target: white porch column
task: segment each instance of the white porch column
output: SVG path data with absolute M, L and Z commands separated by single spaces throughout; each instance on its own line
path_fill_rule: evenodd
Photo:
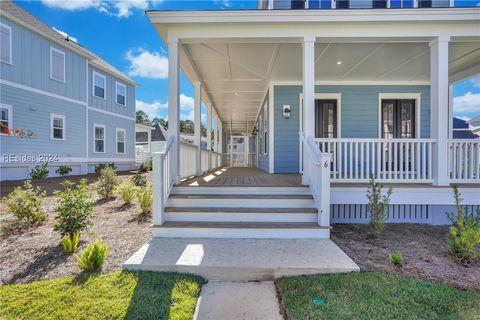
M 147 138 L 148 144 L 148 148 L 147 152 L 150 153 L 151 153 L 151 129 L 147 131 Z
M 220 159 L 220 166 L 223 166 L 223 124 L 220 118 L 219 119 L 219 148 L 218 152 L 221 154 Z
M 435 185 L 444 186 L 449 185 L 448 168 L 448 158 L 449 114 L 449 81 L 448 68 L 449 64 L 448 57 L 448 49 L 450 37 L 442 37 L 437 38 L 430 42 L 431 64 L 431 99 L 431 120 L 430 132 L 431 138 L 436 139 L 435 145 L 433 149 L 432 160 L 433 166 L 432 171 Z
M 315 82 L 315 36 L 308 36 L 303 39 L 303 130 L 305 137 L 314 136 L 314 120 L 315 112 L 314 108 Z M 306 184 L 306 177 L 310 174 L 306 171 L 306 167 L 304 164 L 304 171 L 302 177 L 302 182 Z M 303 152 L 303 162 L 308 161 L 308 155 L 304 147 Z
M 206 116 L 207 122 L 207 143 L 208 157 L 207 170 L 211 170 L 212 168 L 211 149 L 211 144 L 212 138 L 211 134 L 212 128 L 212 105 L 210 102 L 207 106 L 207 118 Z
M 194 97 L 194 144 L 197 148 L 196 153 L 196 171 L 197 175 L 201 175 L 201 83 L 197 81 L 194 85 L 195 96 Z
M 179 47 L 178 38 L 171 38 L 169 37 L 167 41 L 168 51 L 168 64 L 169 62 L 168 75 L 169 79 L 168 86 L 168 137 L 174 136 L 174 142 L 170 151 L 170 176 L 175 185 L 180 179 L 180 175 L 179 171 L 180 165 L 180 145 L 179 141 L 180 135 L 180 129 L 179 116 L 180 112 L 179 107 L 179 54 L 178 49 Z

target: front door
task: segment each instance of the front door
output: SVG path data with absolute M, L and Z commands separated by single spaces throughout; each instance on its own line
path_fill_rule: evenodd
M 315 138 L 337 138 L 338 134 L 337 129 L 337 100 L 320 100 L 315 100 Z

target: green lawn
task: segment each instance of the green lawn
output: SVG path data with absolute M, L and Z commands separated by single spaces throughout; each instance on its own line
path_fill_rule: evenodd
M 203 280 L 198 277 L 173 273 L 133 272 L 116 272 L 108 274 L 85 274 L 75 277 L 68 277 L 51 280 L 46 280 L 25 284 L 5 285 L 0 287 L 0 319 L 166 319 L 173 319 L 177 320 L 192 319 L 196 304 Z
M 480 319 L 480 292 L 468 292 L 459 290 L 446 285 L 422 281 L 379 273 L 351 273 L 353 274 L 312 276 L 285 278 L 277 280 L 276 284 L 281 300 L 281 304 L 287 315 L 288 320 L 331 319 L 438 319 Z M 325 302 L 323 305 L 317 305 L 312 302 L 317 297 L 323 298 Z

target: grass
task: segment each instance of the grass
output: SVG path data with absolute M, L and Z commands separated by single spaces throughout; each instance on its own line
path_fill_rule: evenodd
M 75 277 L 67 277 L 51 280 L 44 280 L 26 284 L 5 285 L 0 287 L 0 319 L 166 319 L 179 320 L 192 319 L 196 304 L 203 280 L 195 276 L 172 273 L 134 272 L 116 272 L 107 274 L 85 274 Z
M 281 305 L 287 316 L 288 320 L 331 319 L 442 319 L 480 319 L 480 292 L 472 292 L 464 291 L 445 285 L 379 273 L 353 273 L 353 274 L 310 276 L 304 276 L 280 279 L 275 282 L 281 299 Z M 319 296 L 325 300 L 324 305 L 315 305 L 312 300 Z

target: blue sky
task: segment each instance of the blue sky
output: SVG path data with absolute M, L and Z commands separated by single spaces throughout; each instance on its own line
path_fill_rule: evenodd
M 41 0 L 37 1 L 17 1 L 15 2 L 48 25 L 77 39 L 80 44 L 97 54 L 121 71 L 127 74 L 140 85 L 136 90 L 137 108 L 145 110 L 151 117 L 155 115 L 166 118 L 167 88 L 167 72 L 168 64 L 166 47 L 157 34 L 143 11 L 149 9 L 172 10 L 201 9 L 254 9 L 257 5 L 257 0 L 207 0 L 203 1 L 195 0 L 125 0 L 115 1 L 93 0 Z M 455 115 L 466 119 L 480 114 L 480 76 L 474 79 L 465 80 L 455 85 L 454 90 L 454 109 Z M 185 76 L 181 74 L 181 103 L 182 118 L 192 118 L 193 98 L 193 88 Z M 459 2 L 474 3 L 468 0 Z

